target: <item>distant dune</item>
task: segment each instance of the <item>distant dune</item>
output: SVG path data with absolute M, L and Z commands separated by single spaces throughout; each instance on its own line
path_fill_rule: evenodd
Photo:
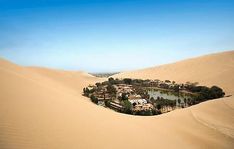
M 92 76 L 83 72 L 64 71 L 33 67 L 22 67 L 1 59 L 0 62 L 0 148 L 7 149 L 90 149 L 111 149 L 130 148 L 135 149 L 148 148 L 213 148 L 233 148 L 234 144 L 234 96 L 206 102 L 181 110 L 176 110 L 172 112 L 158 116 L 147 117 L 126 115 L 115 112 L 93 104 L 86 98 L 81 95 L 83 86 L 104 80 Z M 218 85 L 224 88 L 228 94 L 234 94 L 234 51 L 230 51 L 186 60 L 175 63 L 137 71 L 118 74 L 114 77 L 126 77 L 174 80 L 180 82 L 184 82 L 188 81 L 208 85 Z
M 182 82 L 184 83 L 188 81 L 193 82 L 199 82 L 202 86 L 202 84 L 207 85 L 215 85 L 213 84 L 219 85 L 223 87 L 229 91 L 234 92 L 233 84 L 234 80 L 234 75 L 230 75 L 234 73 L 234 51 L 227 51 L 229 52 L 217 53 L 195 58 L 193 58 L 185 60 L 170 64 L 139 70 L 128 72 L 124 72 L 113 76 L 116 77 L 122 78 L 124 77 L 152 79 L 158 79 L 167 80 L 165 79 L 173 80 L 177 82 Z

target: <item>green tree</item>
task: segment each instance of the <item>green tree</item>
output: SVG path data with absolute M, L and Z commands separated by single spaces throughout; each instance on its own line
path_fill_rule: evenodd
M 93 95 L 91 95 L 91 101 L 96 104 L 98 103 L 98 98 L 97 98 Z
M 180 108 L 181 103 L 181 99 L 179 97 L 178 102 Z
M 171 81 L 169 80 L 165 80 L 166 83 L 171 83 Z
M 128 78 L 127 78 L 123 79 L 123 80 L 125 84 L 129 84 L 129 85 L 132 83 L 132 79 Z
M 124 113 L 129 114 L 133 113 L 132 112 L 131 108 L 132 110 L 132 104 L 127 100 L 123 100 L 124 112 Z
M 115 82 L 114 78 L 110 77 L 111 78 L 108 78 L 109 83 L 111 84 L 115 84 Z
M 90 92 L 90 90 L 86 87 L 87 88 L 83 88 L 84 97 L 85 96 L 89 96 Z
M 161 110 L 162 106 L 161 108 L 161 104 L 157 104 L 157 109 L 160 110 Z
M 102 86 L 101 85 L 101 83 L 97 82 L 95 85 L 98 87 Z
M 154 97 L 151 97 L 150 99 L 150 103 L 151 101 L 152 103 L 155 101 Z
M 128 97 L 126 93 L 122 93 L 121 99 L 124 101 L 129 99 L 128 98 Z
M 105 105 L 106 107 L 110 107 L 110 101 L 109 100 L 105 100 Z
M 117 92 L 115 87 L 113 85 L 109 84 L 107 87 L 107 92 L 111 94 L 116 94 L 116 92 Z
M 150 116 L 153 115 L 152 111 L 150 110 L 142 110 L 141 112 L 140 110 L 140 115 L 146 116 Z
M 187 105 L 187 98 L 184 98 L 184 103 L 186 107 Z
M 176 107 L 176 100 L 173 100 L 173 106 L 172 106 L 174 110 Z
M 225 94 L 221 88 L 217 86 L 212 86 L 210 89 L 211 94 L 212 98 L 219 98 L 224 96 Z

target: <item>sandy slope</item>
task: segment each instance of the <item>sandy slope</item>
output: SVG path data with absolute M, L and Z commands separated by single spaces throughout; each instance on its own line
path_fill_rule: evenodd
M 0 60 L 0 148 L 18 149 L 55 148 L 55 149 L 100 148 L 114 149 L 121 148 L 181 148 L 233 148 L 234 144 L 234 101 L 233 97 L 225 98 L 207 102 L 182 110 L 177 110 L 167 114 L 153 117 L 141 117 L 125 115 L 94 105 L 81 95 L 81 91 L 83 87 L 89 84 L 101 80 L 84 73 L 54 70 L 42 68 L 27 68 L 15 65 L 4 60 Z M 233 57 L 233 52 L 229 52 L 202 57 L 145 70 L 145 73 L 133 73 L 121 74 L 122 77 L 131 76 L 144 78 L 148 77 L 153 78 L 169 79 L 179 81 L 197 81 L 209 84 L 217 84 L 223 86 L 229 94 L 234 94 L 232 87 L 234 82 L 232 77 L 234 64 Z M 165 75 L 169 72 L 174 74 Z
M 173 80 L 179 82 L 188 82 L 186 81 L 195 82 L 199 82 L 200 84 L 211 85 L 215 85 L 213 84 L 219 85 L 230 91 L 234 92 L 234 90 L 233 86 L 231 82 L 234 82 L 234 75 L 230 75 L 234 73 L 234 51 L 227 51 L 229 52 L 218 53 L 190 59 L 181 61 L 174 63 L 155 67 L 146 69 L 128 72 L 121 73 L 114 76 L 120 78 L 124 77 L 141 78 L 145 78 L 167 80 L 165 79 Z

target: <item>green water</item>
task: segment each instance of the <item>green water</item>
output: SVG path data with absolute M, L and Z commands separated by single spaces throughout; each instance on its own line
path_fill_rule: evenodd
M 177 106 L 178 104 L 178 99 L 182 100 L 181 101 L 181 104 L 184 104 L 184 99 L 187 98 L 185 99 L 191 98 L 189 99 L 193 98 L 193 96 L 189 94 L 183 93 L 179 93 L 178 95 L 178 92 L 168 91 L 156 89 L 148 89 L 147 91 L 151 99 L 152 97 L 156 100 L 159 96 L 159 98 L 163 97 L 161 98 L 172 100 L 176 100 L 177 102 Z

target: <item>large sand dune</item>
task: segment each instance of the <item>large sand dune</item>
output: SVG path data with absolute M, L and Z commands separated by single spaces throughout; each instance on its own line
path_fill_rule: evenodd
M 148 117 L 142 117 L 120 114 L 93 104 L 86 98 L 81 95 L 82 87 L 102 80 L 81 72 L 73 72 L 47 69 L 43 68 L 32 68 L 22 67 L 1 59 L 0 62 L 0 148 L 15 149 L 50 149 L 105 148 L 109 149 L 126 148 L 132 148 L 136 149 L 145 148 L 233 148 L 234 144 L 234 98 L 230 97 L 206 102 L 181 110 L 176 110 L 172 112 L 158 116 Z M 234 70 L 234 51 L 231 52 L 221 53 L 183 61 L 181 62 L 134 72 L 120 74 L 118 77 L 134 77 L 158 79 L 167 79 L 179 81 L 197 81 L 201 83 L 210 85 L 215 84 L 222 86 L 230 94 L 234 94 L 233 86 L 234 82 L 233 76 Z
M 140 78 L 144 78 L 167 80 L 165 79 L 173 80 L 179 82 L 184 82 L 184 83 L 188 81 L 193 82 L 199 82 L 202 86 L 202 84 L 209 85 L 215 85 L 213 84 L 219 85 L 230 91 L 234 92 L 233 84 L 234 80 L 234 75 L 230 75 L 234 73 L 234 51 L 229 51 L 227 52 L 226 52 L 215 54 L 208 55 L 204 56 L 181 61 L 175 63 L 158 66 L 146 69 L 139 70 L 128 72 L 121 73 L 114 76 L 115 77 L 123 78 L 124 77 Z

